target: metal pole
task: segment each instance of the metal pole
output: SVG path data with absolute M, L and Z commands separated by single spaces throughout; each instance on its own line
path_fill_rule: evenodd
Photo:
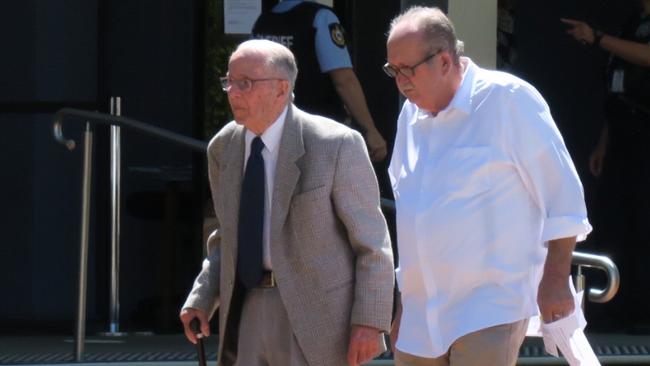
M 75 350 L 75 360 L 80 363 L 84 358 L 85 334 L 86 305 L 87 271 L 90 210 L 91 175 L 92 171 L 92 133 L 90 123 L 87 121 L 84 136 L 84 151 L 83 170 L 82 193 L 82 212 L 81 229 L 80 252 L 78 301 L 76 325 Z
M 586 285 L 586 280 L 585 276 L 582 272 L 582 266 L 578 264 L 577 268 L 577 272 L 575 278 L 575 288 L 576 292 L 579 292 L 584 290 Z M 585 306 L 585 302 L 584 299 L 586 298 L 586 294 L 583 294 L 582 309 L 584 310 Z
M 121 335 L 119 328 L 119 286 L 120 264 L 120 225 L 121 219 L 120 215 L 121 211 L 120 205 L 121 199 L 121 144 L 120 127 L 112 125 L 111 130 L 110 146 L 111 156 L 110 161 L 111 179 L 111 282 L 110 305 L 110 326 L 108 335 Z M 121 97 L 111 97 L 110 102 L 111 115 L 121 116 Z

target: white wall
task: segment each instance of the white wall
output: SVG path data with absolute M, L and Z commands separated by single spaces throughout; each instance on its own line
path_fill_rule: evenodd
M 454 24 L 457 33 L 460 40 L 464 41 L 465 45 L 465 55 L 469 56 L 474 62 L 483 67 L 492 69 L 496 69 L 496 45 L 497 17 L 497 0 L 449 0 L 448 5 L 448 15 Z

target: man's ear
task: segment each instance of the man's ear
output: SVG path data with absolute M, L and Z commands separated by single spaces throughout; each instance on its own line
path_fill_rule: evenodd
M 440 53 L 440 57 L 441 67 L 445 74 L 449 72 L 453 63 L 451 56 L 448 52 L 444 51 Z
M 290 92 L 290 85 L 288 80 L 280 80 L 280 87 L 278 88 L 278 92 L 277 97 L 285 100 L 289 97 L 288 95 Z

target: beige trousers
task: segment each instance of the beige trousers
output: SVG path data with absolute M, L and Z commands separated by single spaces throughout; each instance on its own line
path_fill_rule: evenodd
M 528 324 L 528 318 L 517 322 L 495 326 L 467 334 L 457 339 L 450 347 L 447 353 L 437 358 L 423 358 L 396 350 L 394 357 L 396 366 L 512 366 L 516 364 L 520 347 L 523 342 Z
M 287 314 L 277 288 L 262 288 L 250 290 L 246 295 L 243 306 L 239 329 L 237 358 L 235 366 L 308 366 L 291 328 Z

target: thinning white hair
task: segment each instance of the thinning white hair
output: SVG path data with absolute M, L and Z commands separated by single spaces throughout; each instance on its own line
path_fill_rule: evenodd
M 412 26 L 417 30 L 422 32 L 425 40 L 430 48 L 429 52 L 443 51 L 448 51 L 456 64 L 459 62 L 459 57 L 463 55 L 464 49 L 464 45 L 462 41 L 458 40 L 453 23 L 439 8 L 435 7 L 413 6 L 397 16 L 391 21 L 389 33 L 389 38 L 397 27 L 403 24 L 408 24 Z
M 289 81 L 291 90 L 293 92 L 298 71 L 295 57 L 291 51 L 282 44 L 267 40 L 261 39 L 253 39 L 241 43 L 233 53 L 231 57 L 239 52 L 248 52 L 261 55 L 264 59 L 265 67 L 270 70 L 279 72 Z

